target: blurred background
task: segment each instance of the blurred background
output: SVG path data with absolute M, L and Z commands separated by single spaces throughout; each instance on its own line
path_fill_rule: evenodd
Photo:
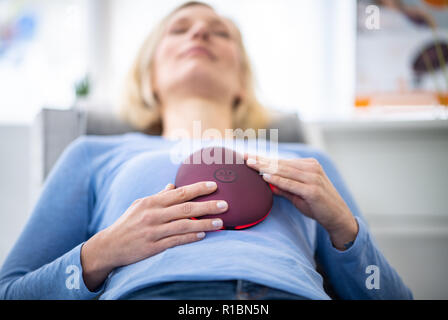
M 418 299 L 448 299 L 448 278 L 445 273 L 448 266 L 448 72 L 448 1 L 424 0 L 345 1 L 323 0 L 205 0 L 219 12 L 233 19 L 240 28 L 255 70 L 257 96 L 266 107 L 287 114 L 297 115 L 307 143 L 326 151 L 337 165 L 362 211 L 380 248 Z M 0 0 L 0 173 L 0 265 L 4 261 L 30 214 L 48 170 L 46 157 L 58 158 L 60 151 L 48 147 L 56 137 L 48 128 L 60 126 L 61 133 L 73 130 L 73 137 L 86 131 L 59 121 L 73 110 L 87 110 L 110 115 L 115 112 L 125 76 L 145 36 L 160 19 L 183 1 L 171 0 Z

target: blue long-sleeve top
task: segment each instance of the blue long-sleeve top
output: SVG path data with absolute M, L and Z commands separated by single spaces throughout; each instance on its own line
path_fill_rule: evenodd
M 317 259 L 337 295 L 343 299 L 413 299 L 411 293 L 377 247 L 359 210 L 334 164 L 324 152 L 303 144 L 293 143 L 277 143 L 279 158 L 313 157 L 317 159 L 357 220 L 360 229 L 353 245 L 347 250 L 341 251 L 333 247 L 328 234 L 317 222 L 305 216 L 284 197 L 275 196 L 271 212 L 264 221 L 248 229 L 208 232 L 203 240 L 174 247 L 135 263 L 115 269 L 95 292 L 90 291 L 83 282 L 80 255 L 82 246 L 91 236 L 114 223 L 136 199 L 157 193 L 169 183 L 173 183 L 180 163 L 172 160 L 186 154 L 186 144 L 138 132 L 112 136 L 82 136 L 73 141 L 63 152 L 44 183 L 40 196 L 32 210 L 30 218 L 0 270 L 0 299 L 118 299 L 132 291 L 165 281 L 192 281 L 245 279 L 313 299 L 330 299 L 323 287 L 323 278 L 316 268 Z M 374 265 L 377 284 L 372 288 L 372 269 Z

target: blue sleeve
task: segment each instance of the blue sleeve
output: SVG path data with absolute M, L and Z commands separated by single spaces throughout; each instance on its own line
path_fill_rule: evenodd
M 41 194 L 32 211 L 30 218 L 4 263 L 0 272 L 0 299 L 91 299 L 97 296 L 103 288 L 99 288 L 94 292 L 89 291 L 83 280 L 80 257 L 81 247 L 89 237 L 88 226 L 93 199 L 93 193 L 90 187 L 91 175 L 86 146 L 86 137 L 79 137 L 66 148 L 58 160 L 45 181 Z
M 348 206 L 358 222 L 359 230 L 357 237 L 353 244 L 348 250 L 340 251 L 333 246 L 326 230 L 318 223 L 317 238 L 317 249 L 316 256 L 332 286 L 340 298 L 345 299 L 413 299 L 412 293 L 405 285 L 397 273 L 389 264 L 386 259 L 380 251 L 368 229 L 367 224 L 343 180 L 332 161 L 323 152 L 319 152 L 316 157 L 331 181 Z

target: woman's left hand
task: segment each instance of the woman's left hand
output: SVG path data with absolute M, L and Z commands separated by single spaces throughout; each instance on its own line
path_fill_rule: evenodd
M 288 199 L 305 215 L 315 220 L 323 226 L 327 231 L 333 244 L 337 249 L 342 250 L 346 249 L 345 245 L 355 240 L 358 232 L 358 224 L 347 205 L 329 179 L 318 161 L 314 158 L 286 159 L 271 159 L 264 157 L 246 154 L 245 158 L 247 165 L 263 174 L 263 179 L 272 185 L 274 194 L 280 195 Z

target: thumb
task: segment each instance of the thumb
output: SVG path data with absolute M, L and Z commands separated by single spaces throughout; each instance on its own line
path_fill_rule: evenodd
M 291 193 L 287 191 L 281 189 L 275 186 L 273 186 L 272 189 L 273 193 L 277 195 L 282 196 L 286 198 L 292 202 L 293 202 L 294 195 Z
M 170 183 L 168 183 L 164 189 L 159 192 L 159 193 L 163 193 L 170 190 L 175 189 L 175 188 L 174 184 Z
M 304 199 L 299 196 L 296 195 L 284 190 L 274 187 L 273 192 L 274 194 L 282 196 L 289 200 L 294 206 L 304 214 L 308 216 L 311 211 L 311 209 Z

